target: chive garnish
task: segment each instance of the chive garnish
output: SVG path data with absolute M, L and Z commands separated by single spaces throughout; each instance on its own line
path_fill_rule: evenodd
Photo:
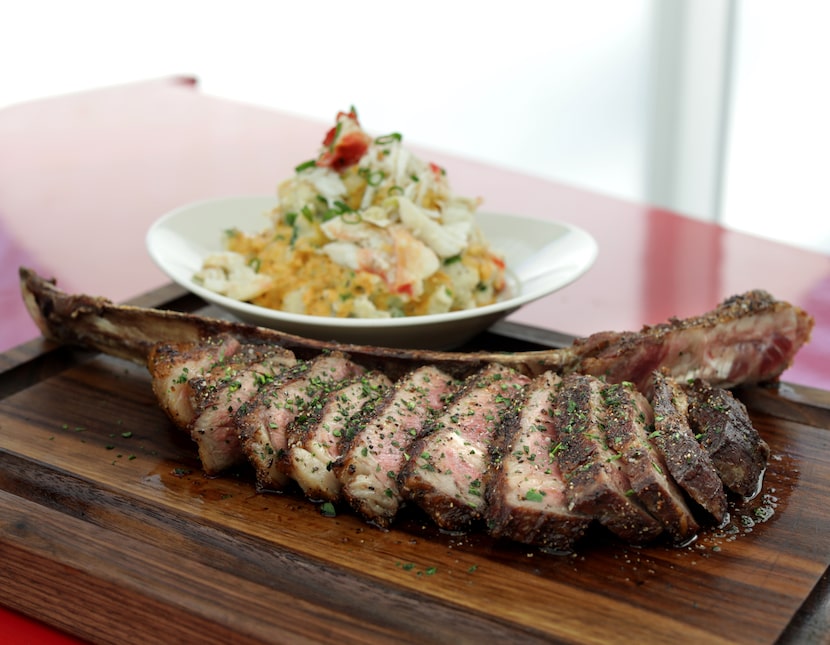
M 378 137 L 373 141 L 377 144 L 381 144 L 381 145 L 390 143 L 394 141 L 402 141 L 402 134 L 395 132 L 389 134 Z
M 370 186 L 378 186 L 382 182 L 386 175 L 382 170 L 375 170 L 373 171 L 369 168 L 360 168 L 358 171 L 359 176 L 365 179 Z
M 340 133 L 342 129 L 342 122 L 338 122 L 335 127 L 334 136 L 333 134 L 332 140 L 329 146 L 329 152 L 333 151 L 339 137 Z
M 312 159 L 307 161 L 300 164 L 295 167 L 295 172 L 299 173 L 305 170 L 316 166 L 316 160 Z

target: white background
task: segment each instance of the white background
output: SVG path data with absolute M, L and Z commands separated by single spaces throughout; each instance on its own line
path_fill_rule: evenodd
M 0 3 L 0 107 L 62 93 L 180 73 L 197 76 L 203 92 L 330 121 L 338 111 L 354 103 L 369 131 L 401 131 L 413 143 L 485 161 L 632 200 L 644 201 L 802 246 L 830 252 L 830 201 L 826 186 L 830 141 L 828 83 L 830 4 L 800 0 L 615 0 L 481 2 L 437 0 L 401 3 L 375 0 L 285 2 L 181 0 L 131 2 L 29 0 Z

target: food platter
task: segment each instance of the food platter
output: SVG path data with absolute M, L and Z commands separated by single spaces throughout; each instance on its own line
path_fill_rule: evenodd
M 243 321 L 317 339 L 398 347 L 445 349 L 460 345 L 521 306 L 550 294 L 572 283 L 590 269 L 598 255 L 598 247 L 592 236 L 578 227 L 557 221 L 536 219 L 514 215 L 481 212 L 476 218 L 492 247 L 504 255 L 508 272 L 508 293 L 494 304 L 464 311 L 412 317 L 379 319 L 329 318 L 289 313 L 265 308 L 217 294 L 194 282 L 193 277 L 207 255 L 221 250 L 223 231 L 235 227 L 250 234 L 264 229 L 268 222 L 265 215 L 276 205 L 276 198 L 265 196 L 236 196 L 197 202 L 180 207 L 164 215 L 151 226 L 146 237 L 147 249 L 152 259 L 174 282 Z

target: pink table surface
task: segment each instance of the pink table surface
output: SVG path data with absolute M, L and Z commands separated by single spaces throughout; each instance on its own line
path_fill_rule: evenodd
M 0 345 L 0 352 L 38 335 L 20 301 L 16 269 L 24 264 L 56 278 L 63 288 L 123 301 L 169 282 L 146 255 L 143 238 L 150 224 L 164 213 L 187 202 L 228 195 L 271 194 L 297 163 L 312 155 L 329 125 L 267 109 L 202 95 L 193 79 L 169 78 L 64 96 L 0 109 Z M 759 287 L 809 310 L 817 320 L 812 342 L 800 354 L 784 379 L 830 390 L 830 257 L 747 235 L 642 204 L 627 202 L 502 168 L 436 152 L 416 149 L 418 153 L 446 168 L 457 193 L 483 197 L 485 210 L 558 220 L 582 226 L 597 239 L 601 252 L 593 268 L 575 283 L 513 314 L 510 320 L 577 335 L 609 329 L 622 330 L 704 312 L 729 295 Z M 0 608 L 0 625 L 13 630 L 17 642 L 69 642 L 68 637 Z

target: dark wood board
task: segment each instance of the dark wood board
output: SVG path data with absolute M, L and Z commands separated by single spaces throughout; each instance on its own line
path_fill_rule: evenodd
M 0 363 L 0 586 L 1 603 L 76 635 L 97 642 L 489 642 L 578 642 L 769 643 L 818 638 L 827 626 L 827 571 L 830 558 L 830 395 L 784 383 L 776 388 L 750 388 L 739 393 L 773 451 L 761 496 L 733 508 L 728 527 L 703 531 L 692 545 L 633 548 L 597 532 L 586 538 L 575 555 L 563 556 L 493 540 L 482 534 L 445 535 L 410 508 L 389 532 L 375 529 L 344 509 L 332 518 L 297 494 L 257 494 L 247 471 L 211 479 L 202 475 L 191 440 L 174 429 L 156 405 L 147 372 L 139 366 L 82 350 L 55 347 L 39 339 L 5 354 Z M 545 332 L 502 324 L 477 341 L 486 346 L 519 349 L 545 343 Z M 170 290 L 152 294 L 140 303 L 192 310 L 201 305 Z

